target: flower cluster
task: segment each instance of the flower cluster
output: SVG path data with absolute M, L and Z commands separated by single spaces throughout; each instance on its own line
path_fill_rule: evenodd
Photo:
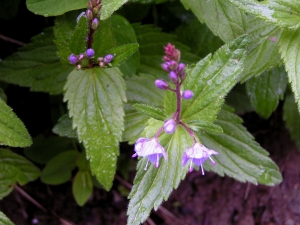
M 180 125 L 188 131 L 194 142 L 192 147 L 186 149 L 182 157 L 182 166 L 185 166 L 190 159 L 190 163 L 189 170 L 191 173 L 193 170 L 193 164 L 201 167 L 202 173 L 204 176 L 204 172 L 202 164 L 209 158 L 214 165 L 215 163 L 211 157 L 211 156 L 218 153 L 215 151 L 207 148 L 196 140 L 195 136 L 192 130 L 185 124 L 181 120 L 180 114 L 181 112 L 181 103 L 182 99 L 188 100 L 193 98 L 194 94 L 191 90 L 186 90 L 181 93 L 181 86 L 185 79 L 186 78 L 185 65 L 184 63 L 180 63 L 180 51 L 173 46 L 173 45 L 169 43 L 164 48 L 165 52 L 165 56 L 163 58 L 164 63 L 162 64 L 162 68 L 169 73 L 170 85 L 167 81 L 160 79 L 155 80 L 155 85 L 160 89 L 175 92 L 177 101 L 177 105 L 176 110 L 173 115 L 170 119 L 165 121 L 163 127 L 161 127 L 154 137 L 150 139 L 142 137 L 143 138 L 139 138 L 135 144 L 135 153 L 132 157 L 140 156 L 141 157 L 149 157 L 145 169 L 146 169 L 149 161 L 157 167 L 159 166 L 159 161 L 162 155 L 167 162 L 167 155 L 163 147 L 159 144 L 158 139 L 159 136 L 163 131 L 168 134 L 173 134 L 177 126 Z

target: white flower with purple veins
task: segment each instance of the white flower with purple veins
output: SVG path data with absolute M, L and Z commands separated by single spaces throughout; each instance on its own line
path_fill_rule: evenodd
M 182 158 L 182 165 L 185 166 L 189 160 L 191 160 L 189 170 L 191 173 L 193 170 L 192 164 L 194 164 L 201 167 L 202 173 L 204 176 L 204 172 L 202 164 L 209 158 L 210 159 L 212 164 L 216 164 L 215 163 L 211 157 L 211 155 L 218 154 L 216 151 L 206 148 L 205 146 L 199 143 L 195 143 L 192 147 L 187 149 L 184 153 L 183 157 Z
M 155 164 L 156 168 L 159 166 L 159 161 L 161 156 L 162 158 L 162 155 L 167 162 L 167 157 L 166 153 L 164 149 L 158 142 L 156 138 L 149 139 L 147 138 L 139 138 L 136 143 L 134 149 L 136 153 L 133 155 L 131 156 L 134 157 L 139 156 L 144 157 L 148 157 L 148 160 L 153 164 Z M 147 167 L 148 161 L 145 168 L 146 169 Z

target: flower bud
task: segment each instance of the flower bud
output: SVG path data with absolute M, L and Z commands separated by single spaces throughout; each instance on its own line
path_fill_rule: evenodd
M 89 8 L 86 12 L 86 16 L 88 20 L 89 21 L 93 19 L 93 14 L 91 10 Z
M 100 63 L 99 61 L 99 66 L 101 67 L 105 67 L 107 65 L 105 63 L 101 61 Z
M 79 64 L 76 66 L 77 71 L 78 70 L 80 70 L 82 66 Z
M 85 56 L 84 54 L 80 54 L 78 57 L 78 61 L 82 60 Z
M 89 58 L 93 57 L 95 53 L 93 49 L 91 48 L 89 49 L 87 49 L 86 52 L 86 56 Z
M 90 2 L 88 2 L 88 7 L 89 9 L 93 9 L 93 4 L 90 0 Z
M 192 98 L 194 95 L 194 93 L 190 90 L 185 90 L 182 95 L 182 98 L 187 99 L 187 100 Z
M 92 22 L 91 28 L 94 30 L 96 30 L 98 28 L 99 22 L 97 18 L 94 18 Z
M 103 62 L 103 57 L 98 57 L 97 60 L 99 62 Z
M 167 82 L 166 81 L 157 79 L 156 81 L 155 79 L 155 84 L 157 88 L 158 86 L 158 88 L 163 90 L 167 90 L 168 88 L 169 87 Z
M 171 120 L 168 120 L 164 122 L 164 130 L 167 134 L 171 134 L 175 131 L 176 127 L 176 123 L 174 119 L 169 119 Z
M 104 56 L 103 60 L 105 63 L 109 63 L 113 60 L 114 56 L 113 54 L 108 54 Z
M 169 65 L 169 69 L 175 71 L 177 67 L 177 62 L 173 60 L 174 61 L 171 61 Z
M 76 55 L 72 54 L 69 56 L 69 60 L 71 64 L 76 64 L 77 63 L 77 59 Z
M 173 71 L 172 70 L 169 74 L 169 76 L 170 80 L 174 83 L 176 83 L 178 80 L 177 74 Z
M 163 69 L 167 72 L 170 72 L 169 66 L 169 62 L 166 62 L 161 65 Z
M 177 71 L 179 74 L 182 70 L 183 72 L 184 67 L 185 69 L 185 64 L 184 63 L 180 63 L 178 66 Z

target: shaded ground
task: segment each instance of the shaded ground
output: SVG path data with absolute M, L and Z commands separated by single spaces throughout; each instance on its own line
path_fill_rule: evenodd
M 300 173 L 299 168 L 300 154 L 291 140 L 282 120 L 282 116 L 279 110 L 268 120 L 263 120 L 252 113 L 244 116 L 246 125 L 263 147 L 271 151 L 271 156 L 280 167 L 284 180 L 281 184 L 274 187 L 268 187 L 260 185 L 244 184 L 227 177 L 222 178 L 212 173 L 207 173 L 204 177 L 198 172 L 189 173 L 177 190 L 173 192 L 169 200 L 163 204 L 162 208 L 151 214 L 151 218 L 145 224 L 199 225 L 252 225 L 256 224 L 273 225 L 295 225 L 300 224 Z M 21 188 L 44 207 L 46 211 L 40 209 L 16 190 L 10 195 L 0 202 L 0 208 L 16 225 L 35 224 L 63 224 L 96 225 L 101 224 L 113 225 L 126 224 L 126 212 L 128 201 L 123 194 L 126 189 L 126 181 L 116 180 L 112 191 L 108 193 L 100 189 L 95 189 L 93 195 L 84 207 L 77 206 L 71 194 L 71 182 L 58 186 L 48 186 L 37 181 Z

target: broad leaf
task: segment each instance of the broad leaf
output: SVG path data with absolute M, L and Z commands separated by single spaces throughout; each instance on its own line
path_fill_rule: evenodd
M 296 105 L 294 97 L 292 94 L 288 94 L 290 95 L 287 95 L 284 102 L 283 111 L 283 117 L 286 123 L 286 127 L 289 129 L 292 140 L 295 142 L 299 150 L 300 148 L 300 116 L 299 112 L 297 108 L 297 103 Z
M 31 88 L 31 91 L 40 91 L 47 92 L 51 94 L 60 94 L 63 90 L 67 75 L 73 70 L 73 66 L 61 64 L 58 57 L 56 55 L 56 49 L 53 43 L 53 33 L 51 28 L 47 28 L 40 34 L 32 38 L 32 42 L 24 47 L 20 48 L 18 52 L 0 62 L 0 80 L 10 83 Z
M 73 151 L 67 151 L 59 154 L 51 159 L 46 165 L 41 174 L 41 181 L 47 184 L 58 185 L 66 182 L 70 179 L 72 174 L 71 173 L 74 168 L 75 168 L 78 155 L 77 151 L 71 150 Z
M 300 81 L 299 83 L 300 75 L 300 60 L 299 56 L 300 44 L 300 29 L 295 31 L 287 29 L 283 31 L 282 36 L 280 40 L 279 47 L 281 55 L 282 58 L 285 63 L 285 67 L 288 74 L 289 81 L 291 84 L 292 89 L 294 93 L 295 99 L 298 105 L 298 109 L 300 106 Z
M 276 109 L 279 102 L 279 99 L 283 99 L 287 83 L 287 77 L 285 72 L 283 68 L 279 68 L 277 67 L 272 70 L 265 72 L 258 77 L 253 78 L 247 81 L 246 84 L 247 92 L 250 98 L 252 104 L 258 114 L 264 118 L 268 118 L 272 113 Z
M 62 137 L 78 138 L 77 137 L 77 132 L 72 127 L 72 119 L 66 114 L 59 118 L 59 119 L 57 124 L 53 127 L 52 131 Z
M 138 49 L 139 45 L 136 43 L 132 44 L 129 44 L 123 45 L 113 48 L 108 51 L 108 53 L 115 55 L 115 56 L 110 64 L 114 67 L 118 67 L 119 66 L 135 53 Z
M 72 189 L 73 195 L 76 201 L 79 206 L 83 206 L 87 201 L 91 195 L 93 190 L 93 187 L 92 178 L 89 171 L 78 171 L 74 178 L 72 186 Z
M 85 52 L 87 44 L 87 37 L 89 29 L 88 28 L 88 22 L 87 20 L 83 15 L 79 20 L 76 27 L 73 32 L 69 43 L 69 47 L 72 53 L 78 55 Z
M 145 115 L 161 121 L 165 120 L 166 118 L 165 114 L 164 114 L 162 109 L 154 107 L 150 105 L 144 104 L 134 104 L 134 108 L 139 112 Z
M 8 218 L 7 218 L 5 214 L 0 211 L 0 225 L 14 225 L 14 223 Z
M 86 149 L 88 159 L 90 160 L 92 173 L 96 176 L 100 183 L 108 190 L 111 188 L 116 168 L 116 163 L 119 152 L 118 148 L 124 126 L 123 121 L 124 112 L 123 109 L 123 104 L 126 100 L 125 91 L 125 85 L 119 70 L 115 68 L 108 69 L 94 68 L 85 70 L 74 70 L 69 76 L 65 88 L 66 92 L 64 97 L 64 101 L 68 101 L 69 116 L 73 118 L 73 128 L 77 128 L 78 137 L 83 143 Z
M 168 161 L 166 162 L 161 158 L 159 168 L 157 168 L 152 164 L 145 169 L 148 159 L 144 158 L 139 161 L 137 168 L 138 171 L 135 178 L 133 187 L 129 196 L 130 200 L 127 213 L 128 215 L 127 225 L 138 225 L 145 221 L 149 215 L 152 208 L 156 210 L 162 202 L 162 201 L 167 199 L 173 190 L 177 188 L 181 180 L 185 177 L 186 169 L 181 164 L 181 158 L 185 149 L 192 145 L 192 139 L 186 130 L 185 131 L 180 125 L 176 130 L 174 134 L 170 135 L 162 134 L 159 139 L 161 144 L 165 149 L 168 155 Z M 149 126 L 145 128 L 146 137 L 152 138 L 162 125 L 161 121 L 158 122 L 153 119 L 149 119 Z
M 186 125 L 192 129 L 193 130 L 197 132 L 199 131 L 203 131 L 214 134 L 222 134 L 223 132 L 222 128 L 219 126 L 210 122 L 203 120 L 191 120 L 193 121 L 189 121 Z
M 2 99 L 5 103 L 7 101 L 7 97 L 3 89 L 1 87 L 0 89 L 0 99 Z
M 101 20 L 104 20 L 110 17 L 113 12 L 117 10 L 124 4 L 129 1 L 127 0 L 102 0 L 102 5 L 100 17 Z
M 6 145 L 14 147 L 26 147 L 32 144 L 32 141 L 30 136 L 24 125 L 20 119 L 16 116 L 12 110 L 4 101 L 0 99 L 0 145 Z
M 252 106 L 248 95 L 247 94 L 245 84 L 237 84 L 229 93 L 226 98 L 226 104 L 227 104 L 235 109 L 235 112 L 238 114 L 244 114 L 245 112 L 249 112 L 253 111 L 253 107 Z
M 224 42 L 228 42 L 233 40 L 245 32 L 244 26 L 245 28 L 246 17 L 244 12 L 237 7 L 232 4 L 227 0 L 215 0 L 205 1 L 185 0 L 181 0 L 185 6 L 192 10 L 199 20 L 203 23 L 205 22 L 215 35 L 219 36 Z
M 243 122 L 241 118 L 235 115 L 230 107 L 223 107 L 219 114 L 215 123 L 222 127 L 224 134 L 218 135 L 208 135 L 204 133 L 198 134 L 199 139 L 205 146 L 218 152 L 219 154 L 214 157 L 216 163 L 215 167 L 208 162 L 205 162 L 205 168 L 214 172 L 222 176 L 225 174 L 241 182 L 250 182 L 254 184 L 260 183 L 265 185 L 272 186 L 281 182 L 282 178 L 278 167 L 270 158 L 268 152 L 261 148 L 258 143 L 255 142 L 253 136 L 240 124 Z

